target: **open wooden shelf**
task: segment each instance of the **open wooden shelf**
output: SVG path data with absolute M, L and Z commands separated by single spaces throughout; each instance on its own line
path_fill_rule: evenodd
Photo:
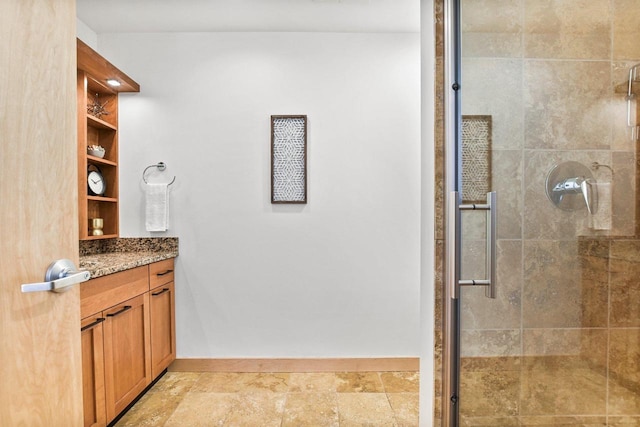
M 87 155 L 87 161 L 94 164 L 101 165 L 117 166 L 117 163 L 106 159 L 93 156 L 89 155 Z
M 97 236 L 88 236 L 82 240 L 96 240 L 105 239 L 116 238 L 120 236 L 117 234 L 103 234 L 105 235 Z
M 117 127 L 107 122 L 92 115 L 87 113 L 86 117 L 87 119 L 87 125 L 99 129 L 110 129 L 116 131 L 117 131 Z
M 97 81 L 106 88 L 113 92 L 140 92 L 140 85 L 92 49 L 78 38 L 77 43 L 77 68 L 86 72 L 90 75 L 95 77 Z M 106 85 L 106 80 L 112 78 L 116 79 L 122 84 L 117 88 L 111 88 Z
M 108 239 L 119 237 L 119 233 L 118 132 L 118 92 L 139 92 L 139 85 L 129 77 L 84 43 L 78 39 L 77 44 L 78 75 L 77 81 L 78 137 L 78 189 L 79 211 L 79 239 L 86 240 Z M 87 170 L 89 166 L 95 166 L 101 171 L 106 183 L 106 191 L 104 196 L 89 195 L 87 183 Z M 104 226 L 102 236 L 91 236 L 90 223 L 91 218 L 103 218 Z M 101 145 L 105 150 L 104 158 L 89 155 L 86 148 L 91 145 Z M 88 111 L 88 106 L 98 102 L 102 108 L 97 117 Z M 107 85 L 106 80 L 116 78 L 122 84 L 117 89 Z
M 115 198 L 106 197 L 98 196 L 92 196 L 88 195 L 87 198 L 87 200 L 109 203 L 117 203 L 119 199 Z

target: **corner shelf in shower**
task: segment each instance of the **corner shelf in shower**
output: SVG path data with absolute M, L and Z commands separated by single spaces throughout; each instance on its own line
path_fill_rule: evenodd
M 628 93 L 628 82 L 624 82 L 619 84 L 614 87 L 614 93 L 627 95 Z M 635 83 L 632 87 L 632 94 L 636 95 L 640 95 L 640 85 L 636 84 Z

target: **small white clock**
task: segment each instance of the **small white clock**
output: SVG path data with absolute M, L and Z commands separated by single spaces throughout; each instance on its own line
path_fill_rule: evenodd
M 106 183 L 103 175 L 98 167 L 94 165 L 89 165 L 88 170 L 87 178 L 88 188 L 89 194 L 93 195 L 102 196 L 105 194 L 106 188 Z

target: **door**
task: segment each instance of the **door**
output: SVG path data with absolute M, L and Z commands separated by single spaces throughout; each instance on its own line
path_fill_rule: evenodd
M 41 292 L 21 293 L 21 284 L 42 281 L 48 265 L 58 258 L 68 258 L 78 264 L 75 75 L 75 0 L 3 0 L 0 4 L 0 202 L 0 325 L 2 339 L 0 353 L 0 426 L 82 426 L 82 401 L 79 294 L 78 287 L 64 293 Z
M 81 320 L 81 339 L 83 394 L 83 411 L 84 427 L 100 427 L 106 425 L 106 409 L 104 353 L 104 336 L 103 323 L 105 320 L 101 312 Z
M 104 350 L 106 405 L 107 421 L 111 421 L 131 403 L 151 382 L 151 359 L 149 309 L 149 294 L 147 292 L 103 312 L 105 320 L 104 325 Z
M 446 425 L 536 426 L 637 425 L 640 421 L 640 241 L 638 234 L 637 105 L 637 67 L 640 60 L 637 27 L 640 10 L 639 2 L 602 0 L 502 1 L 446 0 L 446 46 L 447 146 L 447 251 L 445 391 L 443 409 Z M 482 208 L 488 191 L 497 193 L 497 230 L 495 247 L 487 230 L 487 214 Z M 485 296 L 488 275 L 495 290 L 495 299 Z M 490 274 L 493 260 L 497 262 L 495 275 Z
M 172 281 L 150 290 L 150 319 L 151 341 L 151 363 L 152 379 L 157 377 L 176 359 L 175 318 L 175 283 Z

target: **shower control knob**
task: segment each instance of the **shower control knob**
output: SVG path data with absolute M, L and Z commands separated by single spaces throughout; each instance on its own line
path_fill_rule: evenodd
M 548 199 L 557 207 L 566 211 L 574 211 L 585 208 L 589 214 L 596 214 L 598 205 L 597 182 L 588 167 L 578 162 L 572 161 L 568 161 L 553 166 L 548 173 L 545 185 L 545 189 Z

